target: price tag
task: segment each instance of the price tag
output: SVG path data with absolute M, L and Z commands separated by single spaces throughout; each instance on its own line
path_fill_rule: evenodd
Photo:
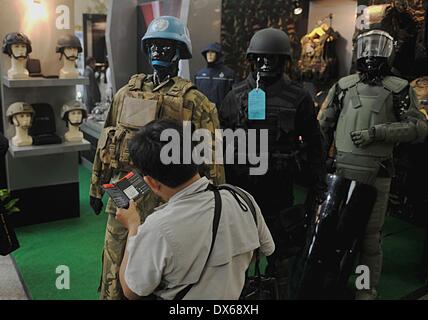
M 248 119 L 251 120 L 266 120 L 266 95 L 265 93 L 262 89 L 258 88 L 260 89 L 256 89 L 252 90 L 249 94 L 248 101 Z

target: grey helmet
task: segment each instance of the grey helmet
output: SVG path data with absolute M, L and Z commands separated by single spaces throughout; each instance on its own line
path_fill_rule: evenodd
M 76 100 L 72 100 L 63 105 L 61 113 L 61 117 L 64 121 L 68 121 L 68 119 L 67 117 L 69 112 L 77 110 L 81 110 L 82 111 L 83 119 L 86 119 L 88 115 L 88 112 L 86 106 L 81 102 Z
M 81 53 L 83 50 L 81 43 L 79 39 L 79 38 L 74 35 L 70 34 L 68 34 L 60 37 L 57 42 L 56 51 L 57 53 L 61 53 L 61 58 L 64 54 L 68 60 L 70 57 L 66 56 L 64 52 L 65 48 L 74 48 L 78 49 L 78 53 Z
M 30 104 L 23 102 L 17 102 L 12 104 L 11 104 L 7 110 L 6 115 L 8 119 L 10 124 L 13 124 L 13 117 L 16 115 L 24 113 L 29 113 L 33 118 L 35 113 L 35 112 L 33 108 Z
M 24 44 L 27 46 L 27 50 L 26 57 L 32 52 L 32 47 L 30 39 L 24 34 L 22 33 L 13 32 L 15 33 L 11 33 L 7 34 L 3 40 L 2 51 L 3 53 L 8 55 L 11 56 L 13 55 L 12 48 L 11 48 L 13 44 Z
M 279 55 L 283 55 L 287 56 L 291 58 L 291 44 L 288 35 L 283 31 L 278 29 L 272 28 L 267 28 L 259 31 L 254 34 L 250 42 L 247 52 L 247 58 L 252 54 L 260 54 Z

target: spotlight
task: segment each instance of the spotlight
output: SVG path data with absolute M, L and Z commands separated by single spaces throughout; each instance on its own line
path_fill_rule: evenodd
M 303 10 L 302 6 L 301 5 L 299 0 L 294 0 L 296 1 L 293 1 L 294 10 L 293 11 L 294 15 L 298 15 L 302 14 Z

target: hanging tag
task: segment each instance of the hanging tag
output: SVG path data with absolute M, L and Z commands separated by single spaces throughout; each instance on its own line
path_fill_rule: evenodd
M 258 88 L 260 89 L 256 89 L 252 90 L 249 94 L 248 101 L 248 119 L 251 120 L 266 120 L 266 95 L 265 93 L 262 89 Z

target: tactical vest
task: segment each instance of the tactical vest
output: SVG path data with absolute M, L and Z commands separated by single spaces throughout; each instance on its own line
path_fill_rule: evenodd
M 427 76 L 416 79 L 411 84 L 411 85 L 416 95 L 418 106 L 417 106 L 420 111 L 424 114 L 427 120 L 428 120 L 428 78 Z
M 193 111 L 190 104 L 184 103 L 184 95 L 195 87 L 190 81 L 179 78 L 173 79 L 175 83 L 165 94 L 158 91 L 154 92 L 151 90 L 144 89 L 144 82 L 152 80 L 145 75 L 141 74 L 132 77 L 124 91 L 118 94 L 119 101 L 118 105 L 117 122 L 115 127 L 108 127 L 104 129 L 103 138 L 105 147 L 100 146 L 100 150 L 105 150 L 101 157 L 104 163 L 108 162 L 111 169 L 118 171 L 128 171 L 131 163 L 129 152 L 129 143 L 135 135 L 137 131 L 153 120 L 162 119 L 168 119 L 182 121 L 191 121 Z
M 288 94 L 286 88 L 277 95 L 266 92 L 266 119 L 262 121 L 253 121 L 248 119 L 248 94 L 253 89 L 247 81 L 245 81 L 233 89 L 236 98 L 239 104 L 239 113 L 237 121 L 237 128 L 241 128 L 245 130 L 254 129 L 259 130 L 264 129 L 268 129 L 269 138 L 269 169 L 275 168 L 279 170 L 290 166 L 290 161 L 294 162 L 297 152 L 298 137 L 296 136 L 295 129 L 296 109 L 298 104 L 298 100 Z M 257 152 L 259 152 L 259 146 L 257 146 Z
M 394 143 L 374 142 L 363 148 L 359 148 L 355 146 L 351 138 L 350 133 L 355 131 L 368 129 L 376 125 L 400 121 L 398 120 L 394 107 L 394 94 L 401 93 L 408 85 L 408 81 L 390 76 L 384 79 L 381 86 L 371 86 L 360 81 L 359 75 L 355 74 L 341 79 L 338 84 L 340 91 L 338 98 L 341 106 L 341 110 L 336 129 L 335 144 L 337 151 L 337 173 L 347 178 L 366 183 L 372 183 L 378 174 L 381 163 L 392 158 Z
M 327 81 L 336 77 L 337 68 L 336 45 L 338 34 L 330 27 L 322 36 L 316 35 L 307 35 L 302 38 L 301 43 L 301 55 L 297 65 L 304 80 Z

